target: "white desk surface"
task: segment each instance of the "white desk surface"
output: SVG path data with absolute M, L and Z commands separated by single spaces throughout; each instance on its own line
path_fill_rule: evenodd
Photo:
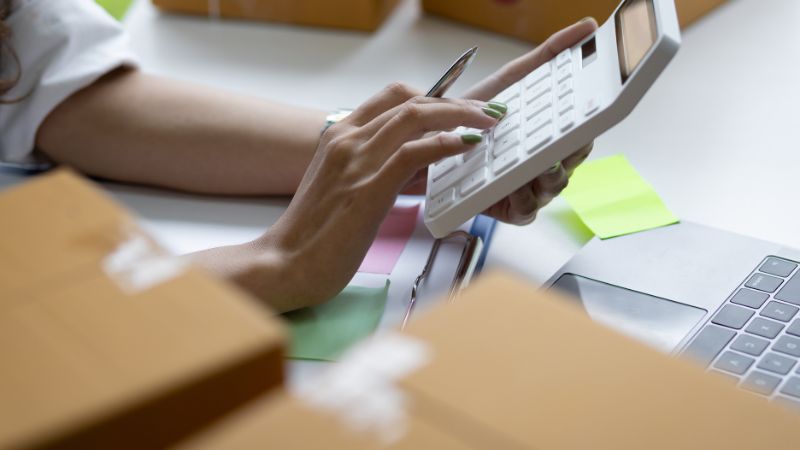
M 800 155 L 797 130 L 800 126 L 800 2 L 793 0 L 733 0 L 684 32 L 681 52 L 628 119 L 597 140 L 593 158 L 623 152 L 679 217 L 800 248 L 800 213 L 796 205 Z M 531 47 L 527 44 L 423 15 L 415 0 L 405 0 L 379 33 L 371 34 L 240 21 L 221 21 L 161 14 L 146 0 L 137 0 L 125 21 L 135 49 L 147 71 L 285 102 L 328 109 L 357 105 L 391 81 L 400 80 L 426 90 L 457 55 L 472 45 L 480 45 L 479 56 L 452 91 L 453 95 Z M 251 239 L 276 220 L 286 206 L 286 200 L 246 200 L 203 198 L 134 187 L 108 186 L 113 193 L 142 217 L 145 223 L 171 250 L 181 253 Z M 517 272 L 537 283 L 546 280 L 591 237 L 562 200 L 555 200 L 529 227 L 498 226 L 487 262 L 487 269 L 501 268 Z M 21 177 L 0 171 L 0 186 L 18 183 Z
M 800 209 L 795 206 L 800 168 L 800 26 L 800 2 L 793 0 L 733 0 L 684 31 L 682 50 L 630 117 L 597 140 L 593 158 L 623 152 L 679 217 L 800 248 Z M 380 31 L 371 34 L 239 21 L 217 21 L 159 13 L 147 0 L 138 0 L 125 22 L 145 70 L 286 102 L 329 109 L 357 105 L 389 82 L 398 79 L 426 90 L 456 55 L 473 44 L 481 47 L 477 58 L 453 90 L 453 95 L 531 47 L 527 44 L 424 15 L 415 1 L 405 0 Z M 539 282 L 547 279 L 591 237 L 561 199 L 544 209 L 533 224 L 525 227 L 499 226 L 490 250 L 487 268 L 506 268 Z M 192 208 L 173 212 L 157 206 L 166 201 L 154 196 L 135 202 L 134 208 L 182 220 L 201 219 Z M 247 226 L 271 222 L 262 209 L 256 218 L 242 202 L 221 207 L 235 209 Z M 268 213 L 280 214 L 278 205 Z

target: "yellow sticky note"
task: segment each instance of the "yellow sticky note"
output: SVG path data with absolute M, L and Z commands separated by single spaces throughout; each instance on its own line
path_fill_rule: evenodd
M 623 155 L 616 155 L 585 163 L 576 169 L 562 195 L 588 228 L 602 239 L 633 233 L 676 223 L 678 219 L 665 205 L 649 183 L 644 180 Z

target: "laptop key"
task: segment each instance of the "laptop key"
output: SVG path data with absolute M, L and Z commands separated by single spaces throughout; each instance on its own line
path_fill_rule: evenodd
M 734 341 L 730 348 L 735 350 L 755 356 L 760 356 L 769 344 L 769 341 L 753 336 L 746 334 L 740 334 Z
M 783 386 L 780 391 L 782 393 L 796 398 L 800 398 L 800 377 L 790 377 Z
M 775 296 L 776 299 L 795 304 L 800 306 L 800 273 L 796 273 L 778 292 Z
M 759 362 L 757 366 L 758 368 L 782 375 L 787 374 L 795 364 L 796 360 L 774 353 L 767 353 Z
M 760 273 L 757 273 L 752 275 L 745 285 L 745 286 L 762 291 L 772 293 L 783 283 L 783 279 Z
M 741 374 L 745 373 L 755 360 L 751 358 L 731 351 L 727 351 L 722 354 L 714 365 L 715 368 L 724 370 L 733 373 L 741 375 Z
M 800 402 L 789 398 L 780 396 L 776 396 L 771 400 L 776 404 L 783 406 L 795 412 L 800 413 Z
M 684 353 L 705 367 L 709 364 L 731 340 L 736 334 L 734 331 L 713 325 L 709 325 L 702 329 L 687 347 Z
M 784 322 L 788 322 L 795 316 L 798 311 L 797 307 L 773 301 L 770 301 L 763 309 L 760 314 L 766 317 L 772 318 Z
M 771 339 L 776 337 L 784 327 L 784 325 L 773 321 L 758 317 L 754 319 L 746 329 L 747 332 Z
M 791 325 L 787 328 L 786 333 L 791 334 L 796 336 L 800 336 L 800 319 L 797 319 L 793 321 Z
M 760 371 L 754 370 L 745 378 L 741 385 L 743 388 L 756 393 L 764 395 L 771 395 L 782 379 Z
M 772 350 L 787 354 L 796 357 L 800 357 L 800 339 L 788 336 L 781 336 L 773 346 Z
M 763 292 L 752 290 L 753 289 L 742 288 L 729 300 L 733 303 L 757 309 L 761 307 L 769 297 L 769 294 Z
M 781 277 L 785 277 L 791 274 L 798 265 L 798 264 L 778 258 L 770 257 L 760 266 L 759 271 Z
M 732 305 L 725 305 L 716 315 L 712 320 L 712 323 L 736 329 L 741 329 L 748 320 L 753 316 L 754 312 L 748 309 Z

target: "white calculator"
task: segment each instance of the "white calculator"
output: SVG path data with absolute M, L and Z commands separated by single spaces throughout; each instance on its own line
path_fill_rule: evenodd
M 508 105 L 506 116 L 491 130 L 456 129 L 457 133 L 483 133 L 484 139 L 477 147 L 461 155 L 446 158 L 429 166 L 424 221 L 435 238 L 443 237 L 585 145 L 628 115 L 678 51 L 680 44 L 680 30 L 673 0 L 625 0 L 617 8 L 612 16 L 588 38 L 549 61 L 497 96 L 494 100 Z

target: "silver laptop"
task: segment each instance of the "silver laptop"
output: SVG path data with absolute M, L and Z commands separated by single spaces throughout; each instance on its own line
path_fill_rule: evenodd
M 743 388 L 800 411 L 800 250 L 789 249 L 780 245 L 692 223 L 683 223 L 607 240 L 593 239 L 545 284 L 565 292 L 578 301 L 592 319 L 665 352 L 689 356 L 709 370 L 728 378 Z

